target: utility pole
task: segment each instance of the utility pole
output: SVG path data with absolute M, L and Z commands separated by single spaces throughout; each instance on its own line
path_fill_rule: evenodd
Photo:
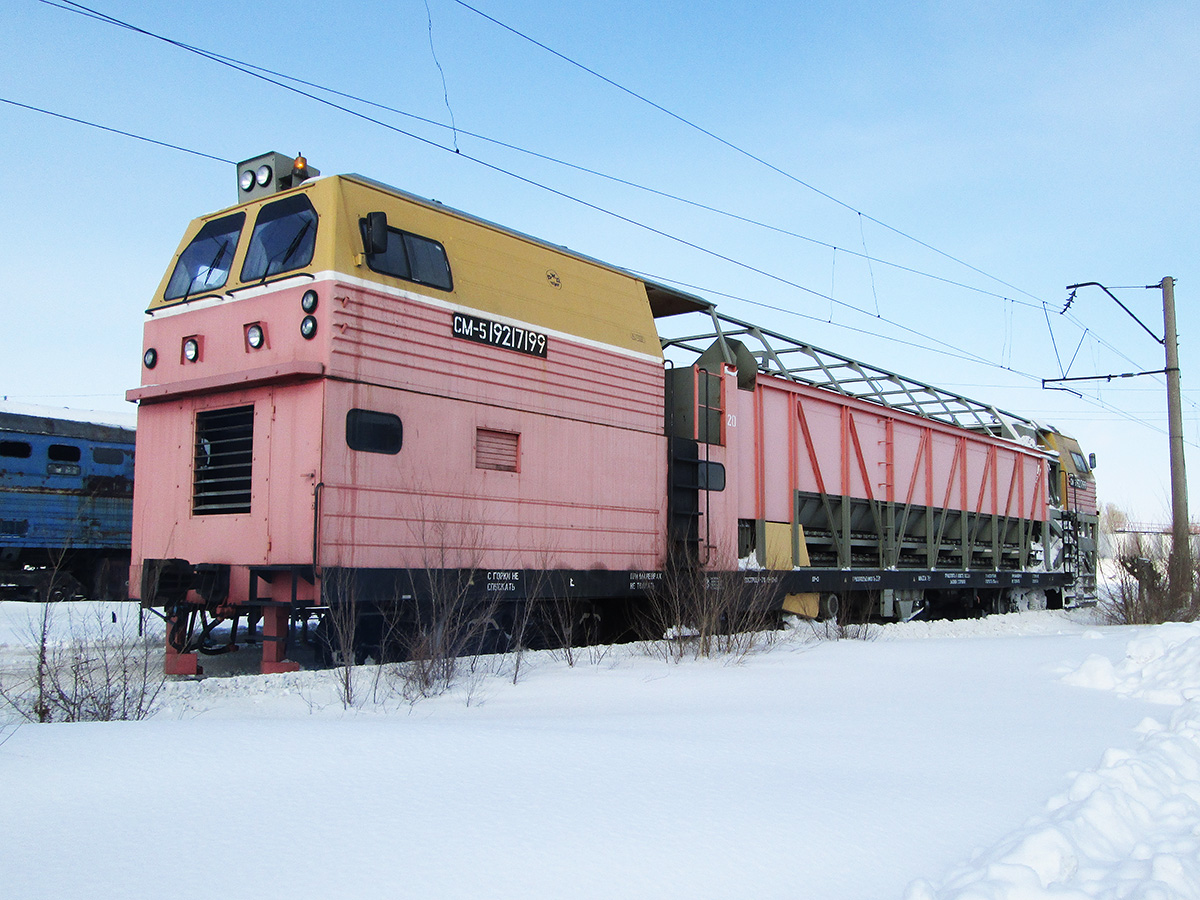
M 1172 550 L 1169 563 L 1169 588 L 1173 608 L 1179 610 L 1189 605 L 1192 586 L 1192 571 L 1187 486 L 1185 471 L 1183 430 L 1180 391 L 1180 376 L 1174 296 L 1174 279 L 1167 275 L 1160 283 L 1163 299 L 1164 321 L 1165 371 L 1167 389 L 1172 511 Z
M 1193 574 L 1184 454 L 1179 365 L 1173 277 L 1167 276 L 1158 284 L 1145 286 L 1146 290 L 1161 289 L 1163 299 L 1164 337 L 1160 338 L 1105 286 L 1097 282 L 1087 282 L 1068 286 L 1071 294 L 1062 312 L 1069 310 L 1079 288 L 1090 286 L 1099 287 L 1165 349 L 1165 368 L 1161 370 L 1094 376 L 1066 377 L 1042 380 L 1043 387 L 1066 382 L 1096 381 L 1159 374 L 1165 375 L 1167 384 L 1169 453 L 1172 507 L 1172 548 L 1168 563 L 1168 598 L 1173 612 L 1195 616 L 1200 610 L 1193 597 Z

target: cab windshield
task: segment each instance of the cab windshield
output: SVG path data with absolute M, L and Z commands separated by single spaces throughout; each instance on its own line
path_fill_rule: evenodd
M 298 194 L 263 206 L 257 218 L 241 273 L 242 282 L 260 281 L 276 274 L 302 268 L 312 261 L 318 218 L 307 196 Z
M 217 289 L 225 285 L 229 275 L 234 254 L 245 219 L 245 212 L 240 212 L 206 223 L 200 230 L 180 256 L 164 293 L 164 300 L 185 299 L 195 294 Z

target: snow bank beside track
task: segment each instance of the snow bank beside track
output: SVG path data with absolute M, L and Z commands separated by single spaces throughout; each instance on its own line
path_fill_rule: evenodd
M 1200 897 L 1200 625 L 1165 625 L 1139 634 L 1128 642 L 1124 659 L 1117 663 L 1095 654 L 1062 678 L 1064 682 L 1178 707 L 1165 724 L 1148 718 L 1138 727 L 1143 737 L 1131 752 L 1107 750 L 1097 768 L 1076 775 L 1066 793 L 1048 801 L 1046 812 L 947 876 L 940 888 L 922 880 L 909 885 L 905 900 L 1024 900 L 1092 898 L 1143 900 L 1170 900 Z

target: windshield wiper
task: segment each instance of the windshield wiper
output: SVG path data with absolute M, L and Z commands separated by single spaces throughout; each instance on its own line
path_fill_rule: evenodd
M 273 257 L 269 259 L 263 275 L 260 280 L 260 284 L 273 273 L 270 268 L 278 261 L 281 267 L 296 250 L 312 224 L 311 219 L 306 219 L 304 223 L 284 252 L 281 257 Z
M 225 254 L 229 242 L 227 241 L 220 244 L 214 257 L 206 269 L 210 273 L 218 266 Z M 188 287 L 183 296 L 181 302 L 186 303 L 191 295 L 192 289 L 196 281 L 200 276 L 202 269 L 198 269 L 196 273 L 190 281 Z

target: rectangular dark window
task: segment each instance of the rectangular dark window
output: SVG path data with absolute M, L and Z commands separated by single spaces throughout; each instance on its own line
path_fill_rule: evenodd
M 430 239 L 389 227 L 387 231 L 388 237 L 386 250 L 380 253 L 367 253 L 366 260 L 369 268 L 374 271 L 448 291 L 452 290 L 452 277 L 445 249 L 439 242 Z M 360 227 L 366 237 L 366 219 L 361 219 Z
M 251 476 L 253 452 L 253 427 L 254 407 L 249 405 L 233 408 L 198 412 L 196 418 L 196 437 L 194 463 L 193 513 L 200 515 L 249 513 L 251 505 Z
M 519 434 L 479 428 L 477 432 L 476 447 L 476 468 L 480 469 L 518 472 L 519 450 Z
M 81 457 L 81 452 L 79 447 L 74 445 L 52 444 L 48 448 L 48 458 L 53 461 L 58 462 L 76 463 L 80 461 Z
M 7 440 L 5 441 L 0 441 L 0 456 L 14 458 L 26 459 L 31 457 L 31 444 L 24 441 L 17 441 Z
M 116 448 L 102 447 L 94 447 L 92 452 L 93 456 L 93 461 L 98 464 L 109 465 L 123 465 L 125 461 L 125 451 Z
M 724 491 L 726 486 L 726 472 L 723 464 L 709 461 L 701 461 L 698 467 L 698 486 L 700 490 L 719 492 Z
M 351 409 L 346 416 L 346 438 L 348 446 L 352 449 L 360 451 L 396 455 L 402 447 L 403 431 L 401 419 L 394 414 L 362 409 Z

